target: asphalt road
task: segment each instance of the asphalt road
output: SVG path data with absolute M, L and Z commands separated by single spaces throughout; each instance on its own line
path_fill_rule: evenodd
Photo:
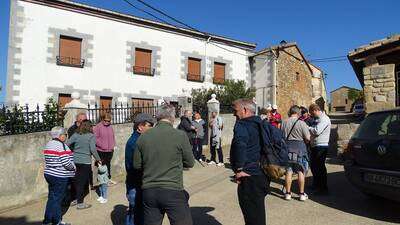
M 321 225 L 341 224 L 346 225 L 365 225 L 396 224 L 400 223 L 400 204 L 382 199 L 372 199 L 363 195 L 350 185 L 346 179 L 341 165 L 328 164 L 330 193 L 328 196 L 316 196 L 310 195 L 310 199 L 305 202 L 297 201 L 296 195 L 292 201 L 286 201 L 282 199 L 281 184 L 274 182 L 271 186 L 271 193 L 266 199 L 268 224 L 273 225 L 287 224 L 306 225 L 316 224 Z M 191 195 L 190 204 L 195 225 L 244 225 L 243 218 L 237 201 L 236 190 L 237 185 L 231 182 L 229 177 L 232 173 L 229 169 L 212 166 L 202 167 L 198 165 L 193 169 L 185 172 L 185 186 Z M 89 199 L 89 195 L 86 199 L 93 204 L 92 208 L 81 212 L 71 207 L 64 217 L 65 221 L 70 222 L 74 225 L 119 225 L 124 224 L 124 216 L 126 208 L 125 186 L 122 182 L 110 188 L 109 202 L 103 205 Z M 42 200 L 32 204 L 0 214 L 0 225 L 40 225 L 46 201 Z M 166 218 L 163 224 L 169 224 Z M 91 199 L 95 199 L 94 192 Z M 312 178 L 307 178 L 308 183 Z M 296 193 L 297 188 L 292 191 Z

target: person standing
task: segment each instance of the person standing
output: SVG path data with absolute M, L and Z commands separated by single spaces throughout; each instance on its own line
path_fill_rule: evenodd
M 64 128 L 60 127 L 53 127 L 50 132 L 52 139 L 46 145 L 43 151 L 45 164 L 44 169 L 44 175 L 45 179 L 48 184 L 48 199 L 46 205 L 43 223 L 45 225 L 57 224 L 64 225 L 68 224 L 62 221 L 62 210 L 61 203 L 66 193 L 68 183 L 70 178 L 74 177 L 76 168 L 73 159 L 73 153 L 64 142 L 67 137 Z
M 165 213 L 167 213 L 171 225 L 192 225 L 193 223 L 188 202 L 189 198 L 189 194 L 184 190 L 183 183 L 183 167 L 193 167 L 195 161 L 192 152 L 192 147 L 186 134 L 180 130 L 172 128 L 175 118 L 175 108 L 170 105 L 164 105 L 157 111 L 157 125 L 140 136 L 136 143 L 136 148 L 134 152 L 134 168 L 143 170 L 143 181 L 142 186 L 143 192 L 144 224 L 149 225 L 157 225 L 161 224 Z
M 76 115 L 76 120 L 73 125 L 69 128 L 67 132 L 68 136 L 68 138 L 72 137 L 72 136 L 77 130 L 83 120 L 87 120 L 87 116 L 86 113 L 82 112 Z M 71 147 L 71 150 L 73 150 L 73 146 L 69 146 Z
M 314 124 L 314 120 L 310 115 L 308 109 L 302 106 L 301 108 L 300 106 L 301 111 L 301 115 L 300 120 L 304 121 L 308 126 L 312 126 Z
M 111 125 L 111 115 L 108 113 L 106 113 L 102 115 L 102 121 L 96 125 L 93 129 L 96 139 L 96 145 L 97 151 L 103 163 L 107 166 L 108 172 L 108 176 L 110 180 L 109 183 L 113 185 L 117 183 L 116 182 L 111 180 L 111 161 L 113 156 L 115 145 L 115 138 L 114 131 Z
M 100 195 L 98 199 L 96 200 L 98 201 L 102 204 L 107 203 L 108 199 L 107 201 L 108 184 L 110 179 L 109 179 L 107 166 L 106 166 L 103 161 L 102 163 L 97 165 L 98 167 L 98 173 L 97 178 L 99 185 L 99 189 Z
M 91 205 L 84 203 L 85 190 L 88 190 L 88 186 L 91 173 L 92 155 L 98 163 L 101 160 L 97 152 L 96 147 L 96 139 L 93 133 L 92 124 L 89 120 L 83 120 L 80 125 L 76 133 L 67 141 L 67 145 L 74 145 L 74 162 L 76 166 L 75 181 L 75 186 L 77 201 L 77 209 L 86 209 L 91 207 Z
M 304 201 L 308 199 L 308 195 L 304 192 L 305 180 L 305 176 L 307 172 L 308 168 L 308 157 L 307 148 L 305 142 L 310 142 L 310 133 L 307 124 L 299 118 L 301 112 L 299 107 L 296 105 L 291 107 L 288 114 L 289 118 L 282 123 L 282 130 L 286 138 L 286 143 L 288 148 L 289 156 L 289 165 L 286 170 L 285 181 L 285 187 L 286 191 L 285 196 L 285 200 L 291 200 L 292 196 L 291 191 L 292 177 L 293 173 L 298 173 L 299 197 L 299 201 Z
M 205 122 L 201 117 L 200 113 L 198 112 L 196 112 L 194 116 L 194 121 L 193 119 L 192 124 L 195 128 L 196 132 L 193 142 L 193 154 L 196 160 L 199 160 L 201 163 L 203 160 L 203 152 L 202 154 L 203 146 L 203 139 L 205 134 L 204 130 Z
M 282 118 L 281 114 L 277 112 L 278 108 L 277 105 L 273 105 L 272 108 L 269 121 L 270 121 L 271 125 L 272 125 L 279 129 L 281 128 Z
M 196 131 L 196 129 L 192 124 L 192 111 L 188 110 L 186 110 L 185 109 L 184 114 L 180 119 L 181 119 L 180 123 L 177 128 L 180 130 L 184 131 L 187 135 L 192 146 Z
M 313 183 L 312 187 L 315 191 L 315 194 L 328 194 L 327 175 L 327 170 L 325 164 L 326 159 L 328 151 L 329 141 L 330 137 L 331 123 L 330 119 L 320 108 L 317 104 L 312 104 L 309 108 L 310 114 L 315 118 L 315 122 L 313 126 L 309 127 L 310 132 L 312 136 L 311 149 L 311 170 L 313 174 Z
M 140 188 L 142 183 L 142 171 L 134 169 L 133 164 L 133 157 L 136 146 L 136 142 L 140 135 L 144 133 L 151 128 L 152 128 L 156 121 L 150 114 L 144 113 L 139 113 L 134 119 L 134 130 L 132 134 L 128 140 L 126 144 L 125 151 L 125 167 L 127 175 L 126 176 L 126 194 L 129 204 L 129 208 L 126 216 L 125 225 L 143 225 L 143 214 L 142 197 L 142 192 Z
M 230 154 L 230 161 L 232 169 L 235 174 L 235 179 L 238 186 L 237 190 L 239 203 L 246 225 L 266 225 L 265 197 L 267 195 L 270 182 L 269 178 L 263 173 L 259 164 L 261 151 L 262 150 L 260 128 L 263 122 L 260 117 L 255 116 L 255 105 L 251 99 L 239 99 L 233 102 L 234 116 L 237 118 L 234 129 L 234 134 L 231 145 Z
M 217 112 L 212 112 L 211 114 L 211 118 L 209 124 L 210 130 L 211 128 L 210 143 L 210 152 L 211 156 L 210 160 L 209 165 L 215 165 L 215 164 L 220 167 L 224 166 L 223 154 L 222 149 L 222 138 L 221 140 L 222 135 L 223 125 L 223 121 L 221 117 L 219 116 Z M 219 162 L 220 163 L 216 164 L 216 153 L 218 153 L 218 158 Z

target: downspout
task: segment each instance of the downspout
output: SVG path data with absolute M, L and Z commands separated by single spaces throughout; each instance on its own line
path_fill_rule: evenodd
M 277 103 L 277 69 L 278 57 L 272 49 L 273 58 L 272 56 L 273 64 L 272 82 L 272 105 L 276 105 Z

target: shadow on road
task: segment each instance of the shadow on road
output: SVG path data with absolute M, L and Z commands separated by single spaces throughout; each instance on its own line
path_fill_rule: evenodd
M 369 197 L 363 194 L 350 184 L 345 176 L 344 171 L 329 173 L 328 176 L 329 195 L 312 195 L 311 191 L 306 190 L 309 194 L 310 200 L 329 207 L 351 214 L 363 217 L 387 222 L 400 223 L 400 204 L 392 201 L 377 197 L 375 198 Z M 283 198 L 282 192 L 279 188 L 271 187 L 271 195 Z M 297 181 L 294 181 L 292 185 L 292 193 L 298 193 Z M 307 177 L 306 181 L 306 185 L 310 185 L 312 182 L 312 177 Z M 276 183 L 283 184 L 283 179 Z
M 110 217 L 111 215 L 111 220 L 113 225 L 123 225 L 125 224 L 125 220 L 126 212 L 128 207 L 124 205 L 120 204 L 119 205 L 115 205 L 113 211 L 112 210 Z
M 190 207 L 191 210 L 193 222 L 194 225 L 223 225 L 211 215 L 207 214 L 210 212 L 214 210 L 216 208 L 210 207 Z
M 0 217 L 0 224 L 9 225 L 40 225 L 43 223 L 39 222 L 28 222 L 26 217 L 25 216 L 23 217 L 9 217 L 11 218 L 5 217 Z

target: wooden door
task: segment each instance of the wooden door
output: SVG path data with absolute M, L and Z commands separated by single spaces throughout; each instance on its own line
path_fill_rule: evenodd
M 64 106 L 68 103 L 72 101 L 71 94 L 69 94 L 59 93 L 58 100 L 58 105 L 60 109 L 63 108 L 64 108 Z

